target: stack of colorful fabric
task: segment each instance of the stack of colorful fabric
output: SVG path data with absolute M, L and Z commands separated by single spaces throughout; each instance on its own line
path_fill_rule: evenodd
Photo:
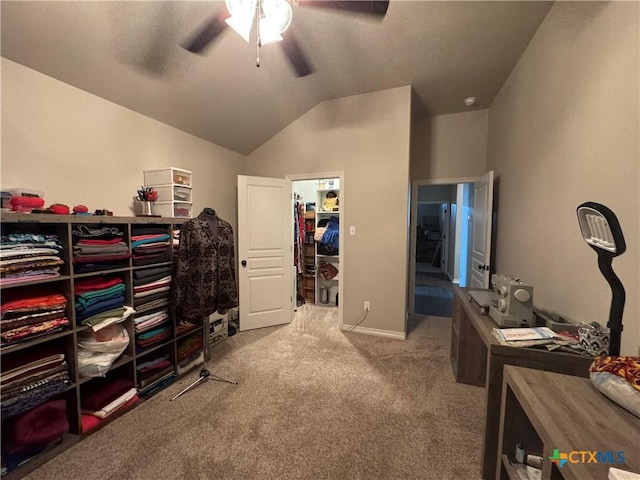
M 43 403 L 67 389 L 70 384 L 68 367 L 64 354 L 41 349 L 24 351 L 18 356 L 3 358 L 3 372 L 0 378 L 1 406 L 1 416 L 3 420 L 10 417 L 21 414 Z
M 138 313 L 148 312 L 152 310 L 165 306 L 169 304 L 170 293 L 172 278 L 172 267 L 169 265 L 145 269 L 135 270 L 133 274 L 134 278 L 133 282 L 134 286 L 134 307 Z
M 13 289 L 3 292 L 0 310 L 0 322 L 2 343 L 8 343 L 31 339 L 35 337 L 63 330 L 69 327 L 70 323 L 66 315 L 66 309 L 67 299 L 61 294 L 51 289 L 34 287 L 27 290 L 23 289 Z
M 202 335 L 195 334 L 186 337 L 179 342 L 177 348 L 177 363 L 178 361 L 177 370 L 178 374 L 181 375 L 203 361 L 203 348 Z
M 170 354 L 160 354 L 136 366 L 138 382 L 138 389 L 140 396 L 144 397 L 151 396 L 171 383 L 177 378 L 174 367 L 170 360 Z
M 26 233 L 10 233 L 1 236 L 0 247 L 0 284 L 2 285 L 51 278 L 59 276 L 60 266 L 64 264 L 62 257 L 63 248 L 60 239 L 55 235 L 30 234 Z
M 76 316 L 76 320 L 77 324 L 84 324 L 92 326 L 102 322 L 107 318 L 122 317 L 126 314 L 130 314 L 125 306 L 125 292 L 126 288 L 122 279 L 118 277 L 106 277 L 100 276 L 76 282 L 74 287 Z
M 136 335 L 136 351 L 141 352 L 145 349 L 152 347 L 162 342 L 171 337 L 171 329 L 169 323 L 169 316 L 167 311 L 160 311 L 145 315 L 136 317 L 134 321 L 134 327 Z
M 136 390 L 132 381 L 121 379 L 114 379 L 98 378 L 93 380 L 83 389 L 81 402 L 82 414 L 82 431 L 85 433 L 93 429 L 108 418 L 113 415 L 128 409 L 136 404 L 139 398 Z
M 63 398 L 48 401 L 24 413 L 8 419 L 3 425 L 2 457 L 3 467 L 10 471 L 27 462 L 36 456 L 58 444 L 69 430 L 69 424 L 66 412 L 66 402 Z
M 80 273 L 93 272 L 117 268 L 127 267 L 131 254 L 128 246 L 122 239 L 124 235 L 117 226 L 105 226 L 100 228 L 78 225 L 73 228 L 73 260 L 75 272 Z
M 171 238 L 166 228 L 160 227 L 138 226 L 132 226 L 132 236 L 133 266 L 140 266 L 166 262 L 170 262 L 170 252 Z

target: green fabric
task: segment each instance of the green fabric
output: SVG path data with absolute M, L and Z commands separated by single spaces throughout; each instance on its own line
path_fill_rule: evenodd
M 86 319 L 81 322 L 84 325 L 92 326 L 103 321 L 108 318 L 115 317 L 120 317 L 127 311 L 123 306 L 118 308 L 99 313 Z

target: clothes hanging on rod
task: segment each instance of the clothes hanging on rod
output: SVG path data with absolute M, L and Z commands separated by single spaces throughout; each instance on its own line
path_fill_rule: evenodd
M 216 215 L 214 209 L 206 208 L 197 217 L 184 223 L 181 228 L 176 269 L 176 312 L 179 318 L 200 321 L 214 312 L 225 313 L 231 308 L 238 306 L 238 296 L 236 280 L 233 230 L 230 224 Z
M 294 229 L 294 263 L 297 275 L 303 273 L 303 249 L 305 232 L 304 231 L 304 217 L 305 207 L 302 194 L 293 194 L 297 199 L 294 203 L 293 219 L 295 228 Z

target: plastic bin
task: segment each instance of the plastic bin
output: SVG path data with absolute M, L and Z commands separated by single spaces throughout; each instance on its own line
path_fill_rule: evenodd
M 188 187 L 192 186 L 192 173 L 186 170 L 172 167 L 155 170 L 146 170 L 143 172 L 144 176 L 144 182 L 145 186 L 160 185 L 179 185 Z
M 182 217 L 191 218 L 192 214 L 192 203 L 174 202 L 155 202 L 154 209 L 154 214 L 159 215 L 163 217 Z
M 190 187 L 171 185 L 146 185 L 153 187 L 157 191 L 159 196 L 158 199 L 159 202 L 167 202 L 172 201 L 186 203 L 192 203 L 192 192 Z

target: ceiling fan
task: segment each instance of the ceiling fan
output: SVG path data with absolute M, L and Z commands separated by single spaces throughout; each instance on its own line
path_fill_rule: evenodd
M 387 12 L 389 1 L 377 0 L 370 1 L 358 0 L 354 1 L 304 0 L 225 0 L 226 8 L 210 18 L 189 37 L 182 47 L 193 53 L 201 53 L 214 42 L 223 31 L 229 26 L 248 42 L 251 31 L 255 27 L 257 56 L 256 66 L 260 67 L 259 52 L 260 47 L 279 42 L 296 75 L 301 78 L 313 73 L 313 68 L 292 31 L 287 29 L 292 22 L 292 14 L 291 1 L 295 1 L 295 5 L 302 7 L 311 7 L 382 19 Z

